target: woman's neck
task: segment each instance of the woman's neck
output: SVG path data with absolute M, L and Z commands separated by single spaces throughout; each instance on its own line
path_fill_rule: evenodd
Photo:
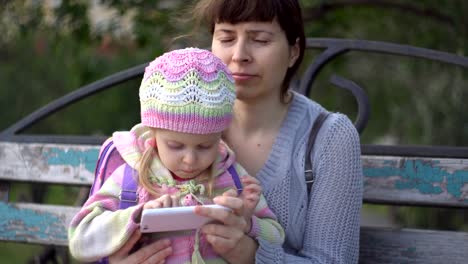
M 278 98 L 265 98 L 264 100 L 246 101 L 236 100 L 234 107 L 234 116 L 231 127 L 232 128 L 240 129 L 242 133 L 248 134 L 266 131 L 270 131 L 273 129 L 278 129 L 281 124 L 284 117 L 286 115 L 289 104 L 284 103 Z M 290 101 L 289 97 L 287 101 Z
M 287 112 L 290 104 L 282 103 L 280 99 L 274 100 L 257 100 L 254 102 L 248 102 L 240 100 L 236 100 L 234 107 L 234 117 L 232 122 L 227 131 L 223 134 L 223 138 L 227 144 L 231 147 L 236 154 L 237 160 L 247 171 L 251 175 L 256 175 L 260 169 L 264 166 L 276 138 L 279 132 L 284 119 L 286 118 Z M 291 102 L 290 95 L 287 102 Z

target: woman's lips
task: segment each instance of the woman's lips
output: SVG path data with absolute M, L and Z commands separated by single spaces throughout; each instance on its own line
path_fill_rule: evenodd
M 233 76 L 234 80 L 238 82 L 247 81 L 254 78 L 256 76 L 252 74 L 240 73 L 233 73 Z

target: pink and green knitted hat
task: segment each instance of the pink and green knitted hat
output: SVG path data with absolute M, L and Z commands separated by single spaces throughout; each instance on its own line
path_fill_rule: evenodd
M 141 120 L 143 125 L 150 127 L 167 129 L 179 132 L 198 134 L 206 134 L 220 132 L 227 128 L 232 118 L 232 110 L 235 98 L 235 90 L 234 81 L 230 72 L 222 61 L 209 51 L 196 48 L 186 48 L 168 52 L 160 56 L 150 63 L 146 68 L 139 92 L 141 107 Z

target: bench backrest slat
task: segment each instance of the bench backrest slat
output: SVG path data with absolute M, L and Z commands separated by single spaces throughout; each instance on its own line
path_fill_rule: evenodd
M 99 151 L 99 146 L 83 145 L 50 144 L 44 143 L 22 143 L 0 142 L 0 174 L 0 180 L 5 180 L 31 182 L 36 182 L 79 185 L 91 185 L 94 178 L 94 171 Z
M 467 244 L 468 246 L 468 233 L 464 232 L 437 231 L 414 229 L 405 229 L 361 227 L 360 242 L 360 264 L 373 263 L 407 263 L 416 264 L 439 263 L 467 263 L 468 255 Z
M 465 247 L 468 243 L 468 233 L 462 232 L 438 231 L 409 229 L 361 227 L 360 250 L 360 263 L 464 263 L 468 257 L 468 252 Z M 67 231 L 68 223 L 79 208 L 63 206 L 53 206 L 33 204 L 8 204 L 0 203 L 0 222 L 0 240 L 29 243 L 51 245 L 67 246 Z
M 40 244 L 68 246 L 67 232 L 68 226 L 72 218 L 77 213 L 78 208 L 66 206 L 59 206 L 35 204 L 17 203 L 10 203 L 8 204 L 0 202 L 0 241 L 9 241 Z
M 468 208 L 468 159 L 441 158 L 437 159 L 413 157 L 371 156 L 363 155 L 362 159 L 364 176 L 364 201 L 369 202 L 408 205 L 432 205 Z M 75 145 L 36 143 L 12 143 L 0 142 L 0 180 L 51 183 L 88 186 L 92 184 L 94 177 L 94 171 L 99 150 L 99 145 Z
M 362 158 L 364 178 L 364 198 L 365 202 L 372 202 L 382 204 L 396 204 L 456 207 L 468 208 L 468 159 L 450 158 L 393 157 L 391 156 L 367 156 L 363 155 Z

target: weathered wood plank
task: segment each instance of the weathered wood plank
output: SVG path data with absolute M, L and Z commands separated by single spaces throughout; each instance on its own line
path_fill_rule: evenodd
M 55 245 L 68 246 L 67 231 L 69 223 L 78 210 L 78 208 L 63 206 L 57 206 L 33 204 L 11 204 L 0 202 L 0 240 L 50 245 Z
M 363 155 L 364 189 L 364 201 L 371 202 L 401 204 L 450 206 L 468 208 L 468 159 L 431 158 L 409 157 L 371 156 Z M 93 181 L 95 167 L 99 149 L 97 145 L 48 144 L 0 142 L 0 179 L 12 181 L 23 181 L 85 185 L 90 185 Z
M 360 259 L 359 263 L 365 264 L 382 263 L 413 263 L 411 264 L 446 263 L 455 264 L 468 262 L 468 233 L 464 232 L 436 231 L 409 229 L 401 229 L 381 228 L 361 227 L 360 248 Z
M 435 231 L 429 230 L 400 229 L 361 227 L 360 252 L 360 263 L 465 263 L 468 258 L 468 251 L 466 247 L 468 243 L 468 233 L 464 232 Z M 39 244 L 67 246 L 67 229 L 72 217 L 76 214 L 78 208 L 62 206 L 51 206 L 32 204 L 6 204 L 0 202 L 0 240 Z
M 436 159 L 412 157 L 363 156 L 362 155 L 364 179 L 364 196 L 365 200 L 372 200 L 381 203 L 451 206 L 468 208 L 468 159 Z
M 99 146 L 77 145 L 22 143 L 0 142 L 0 179 L 16 181 L 25 181 L 53 183 L 84 185 L 91 185 L 94 177 L 94 171 L 99 150 Z

